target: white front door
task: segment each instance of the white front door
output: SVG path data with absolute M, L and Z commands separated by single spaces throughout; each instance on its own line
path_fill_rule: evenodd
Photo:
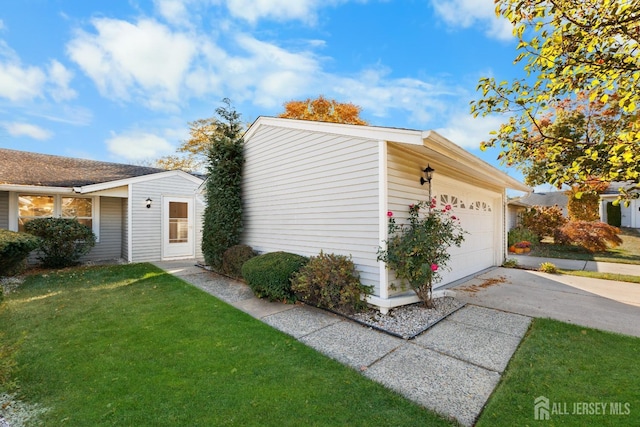
M 163 200 L 163 259 L 172 258 L 192 258 L 195 254 L 193 218 L 193 199 L 180 197 L 164 197 Z

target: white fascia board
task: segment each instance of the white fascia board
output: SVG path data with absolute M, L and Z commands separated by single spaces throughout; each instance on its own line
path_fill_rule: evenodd
M 423 132 L 414 130 L 395 128 L 360 125 L 341 124 L 335 123 L 281 118 L 261 116 L 253 123 L 244 135 L 244 139 L 250 139 L 253 134 L 262 126 L 272 126 L 281 128 L 301 130 L 341 135 L 361 138 L 376 141 L 383 140 L 387 141 L 421 145 Z
M 48 186 L 26 185 L 22 185 L 0 184 L 0 191 L 20 192 L 27 193 L 32 193 L 61 194 L 65 194 L 74 193 L 74 189 L 70 187 L 54 187 Z
M 478 171 L 480 171 L 492 181 L 498 182 L 507 188 L 529 193 L 533 191 L 532 188 L 526 185 L 465 150 L 443 136 L 432 130 L 423 132 L 424 146 L 450 158 L 455 159 Z
M 100 191 L 142 182 L 150 181 L 172 176 L 179 175 L 191 181 L 196 184 L 200 184 L 204 181 L 200 178 L 199 178 L 180 170 L 162 172 L 146 175 L 101 183 L 78 187 L 74 187 L 74 191 L 78 193 L 83 194 Z

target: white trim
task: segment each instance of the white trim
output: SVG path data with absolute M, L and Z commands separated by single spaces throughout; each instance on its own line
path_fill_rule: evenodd
M 388 211 L 388 188 L 387 169 L 388 163 L 387 142 L 383 140 L 378 140 L 378 147 L 379 150 L 378 163 L 379 215 L 379 247 L 386 247 L 386 241 L 388 238 L 387 209 Z M 382 261 L 378 261 L 379 269 L 379 280 L 380 298 L 387 299 L 389 296 L 388 271 L 386 267 L 386 263 Z
M 127 262 L 133 262 L 133 203 L 133 186 L 128 184 L 127 209 L 127 247 L 128 245 L 127 254 Z
M 82 194 L 105 190 L 126 185 L 166 178 L 173 176 L 178 175 L 193 182 L 199 184 L 203 182 L 203 179 L 199 178 L 180 170 L 175 170 L 171 171 L 167 171 L 130 178 L 128 178 L 107 182 L 94 184 L 78 187 L 74 187 L 73 191 Z
M 44 186 L 26 185 L 0 184 L 0 191 L 18 192 L 22 193 L 43 194 L 48 194 L 52 195 L 57 194 L 74 194 L 73 189 L 68 187 L 58 187 Z

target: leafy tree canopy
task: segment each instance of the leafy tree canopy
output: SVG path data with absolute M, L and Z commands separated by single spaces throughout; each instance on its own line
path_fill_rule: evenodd
M 569 0 L 496 0 L 496 14 L 510 20 L 519 41 L 515 63 L 523 64 L 528 78 L 499 82 L 492 78 L 481 78 L 478 87 L 483 96 L 470 105 L 474 116 L 501 113 L 509 115 L 508 119 L 481 148 L 500 146 L 502 150 L 500 157 L 505 163 L 518 165 L 524 169 L 530 183 L 536 184 L 543 180 L 557 186 L 579 184 L 594 178 L 604 181 L 627 181 L 638 183 L 640 175 L 640 121 L 637 110 L 640 101 L 640 0 L 601 0 L 597 1 Z
M 307 99 L 303 101 L 290 101 L 284 104 L 285 111 L 277 117 L 307 120 L 359 125 L 367 125 L 368 123 L 359 117 L 362 108 L 351 103 L 341 103 L 333 99 L 327 99 L 321 95 L 315 99 Z

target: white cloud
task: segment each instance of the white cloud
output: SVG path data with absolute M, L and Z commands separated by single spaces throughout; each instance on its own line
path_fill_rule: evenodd
M 46 75 L 40 68 L 32 66 L 24 66 L 17 55 L 4 41 L 0 40 L 0 96 L 8 99 L 11 101 L 20 101 L 29 100 L 42 96 L 42 91 L 47 79 Z
M 316 18 L 316 10 L 321 7 L 336 3 L 337 1 L 321 0 L 226 0 L 229 11 L 235 17 L 243 19 L 251 23 L 254 23 L 261 19 L 271 19 L 279 21 L 294 20 L 299 20 L 305 22 L 314 22 Z
M 435 11 L 449 26 L 453 27 L 468 28 L 474 26 L 481 26 L 487 36 L 500 40 L 510 40 L 513 38 L 512 33 L 512 26 L 510 22 L 505 19 L 495 15 L 495 7 L 494 0 L 430 0 Z
M 482 117 L 474 118 L 471 114 L 460 112 L 451 116 L 446 126 L 434 130 L 453 142 L 462 147 L 470 149 L 479 149 L 481 142 L 486 141 L 490 138 L 490 132 L 498 130 L 504 119 L 496 116 Z
M 109 151 L 116 156 L 131 161 L 138 160 L 155 159 L 174 152 L 175 148 L 164 138 L 148 132 L 140 131 L 131 131 L 121 134 L 112 133 L 112 137 L 105 142 Z
M 12 122 L 10 123 L 5 123 L 2 125 L 7 131 L 11 136 L 18 137 L 24 136 L 38 140 L 45 140 L 51 138 L 52 134 L 51 132 L 38 126 L 27 123 L 19 122 Z
M 196 52 L 196 40 L 186 34 L 175 32 L 153 20 L 143 19 L 134 24 L 120 20 L 103 18 L 91 21 L 98 34 L 90 34 L 83 31 L 78 32 L 75 37 L 67 46 L 68 54 L 95 83 L 103 96 L 113 99 L 126 100 L 142 100 L 148 107 L 162 109 L 180 101 L 180 91 L 186 74 Z
M 48 68 L 49 80 L 53 86 L 49 90 L 49 92 L 55 101 L 63 101 L 72 99 L 76 97 L 77 93 L 68 86 L 74 74 L 66 68 L 59 62 L 55 60 L 52 60 Z

